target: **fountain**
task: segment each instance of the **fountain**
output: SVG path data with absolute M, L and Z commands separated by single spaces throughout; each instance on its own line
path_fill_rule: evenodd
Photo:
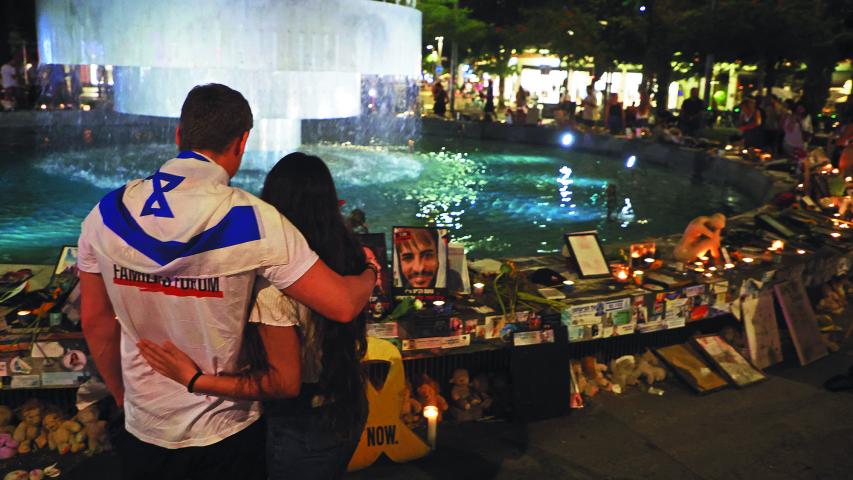
M 212 82 L 223 83 L 245 94 L 256 120 L 248 150 L 282 154 L 300 147 L 303 119 L 330 119 L 359 116 L 362 112 L 362 83 L 365 76 L 417 77 L 420 71 L 421 13 L 412 7 L 370 0 L 148 0 L 143 2 L 124 0 L 37 0 L 39 52 L 42 63 L 114 65 L 116 112 L 157 117 L 178 117 L 186 93 L 195 85 Z

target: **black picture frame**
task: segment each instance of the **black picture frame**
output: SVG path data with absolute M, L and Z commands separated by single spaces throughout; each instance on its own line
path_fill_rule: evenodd
M 744 388 L 768 380 L 766 375 L 717 334 L 707 334 L 694 337 L 690 340 L 695 350 L 699 352 L 727 381 L 738 388 Z M 725 353 L 714 353 L 709 350 L 708 345 L 714 343 L 725 350 Z M 746 375 L 756 375 L 757 378 L 749 379 L 745 378 Z M 748 369 L 739 373 L 738 368 Z M 726 356 L 730 357 L 728 362 Z
M 572 259 L 580 277 L 584 279 L 601 278 L 606 278 L 611 276 L 610 267 L 604 255 L 597 232 L 593 231 L 569 233 L 564 234 L 564 241 L 568 249 Z M 596 247 L 593 252 L 585 251 L 578 251 L 576 239 L 581 237 L 594 239 Z M 588 258 L 590 254 L 596 258 Z

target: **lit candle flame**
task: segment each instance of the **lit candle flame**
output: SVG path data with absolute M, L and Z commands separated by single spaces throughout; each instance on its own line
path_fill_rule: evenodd
M 749 257 L 745 257 L 744 259 L 743 257 L 743 262 L 747 263 L 751 263 L 755 260 L 754 259 Z

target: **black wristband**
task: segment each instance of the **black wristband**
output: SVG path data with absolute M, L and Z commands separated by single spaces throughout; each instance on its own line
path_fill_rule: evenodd
M 194 393 L 193 390 L 194 385 L 198 378 L 202 376 L 203 374 L 200 368 L 187 384 L 187 391 L 190 393 Z
M 379 278 L 380 273 L 379 269 L 375 264 L 368 262 L 366 264 L 366 269 L 369 269 L 373 271 L 375 275 L 375 278 Z

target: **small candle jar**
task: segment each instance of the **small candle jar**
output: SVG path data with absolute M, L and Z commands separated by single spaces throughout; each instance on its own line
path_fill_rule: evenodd
M 31 321 L 33 319 L 33 315 L 31 311 L 29 310 L 21 310 L 17 312 L 17 320 L 19 323 L 23 323 Z
M 563 286 L 563 291 L 566 293 L 570 293 L 574 290 L 575 282 L 572 280 L 566 280 L 562 282 Z
M 445 301 L 441 300 L 437 300 L 433 302 L 433 307 L 436 313 L 441 313 L 444 311 L 445 305 Z
M 625 283 L 629 281 L 631 277 L 631 273 L 628 265 L 622 264 L 611 264 L 611 273 L 613 277 L 617 282 L 621 283 Z
M 485 284 L 480 282 L 478 282 L 473 284 L 473 293 L 475 296 L 479 296 L 483 295 L 484 291 Z
M 643 284 L 644 272 L 641 270 L 635 270 L 633 273 L 633 279 L 635 283 L 635 284 L 639 286 Z

